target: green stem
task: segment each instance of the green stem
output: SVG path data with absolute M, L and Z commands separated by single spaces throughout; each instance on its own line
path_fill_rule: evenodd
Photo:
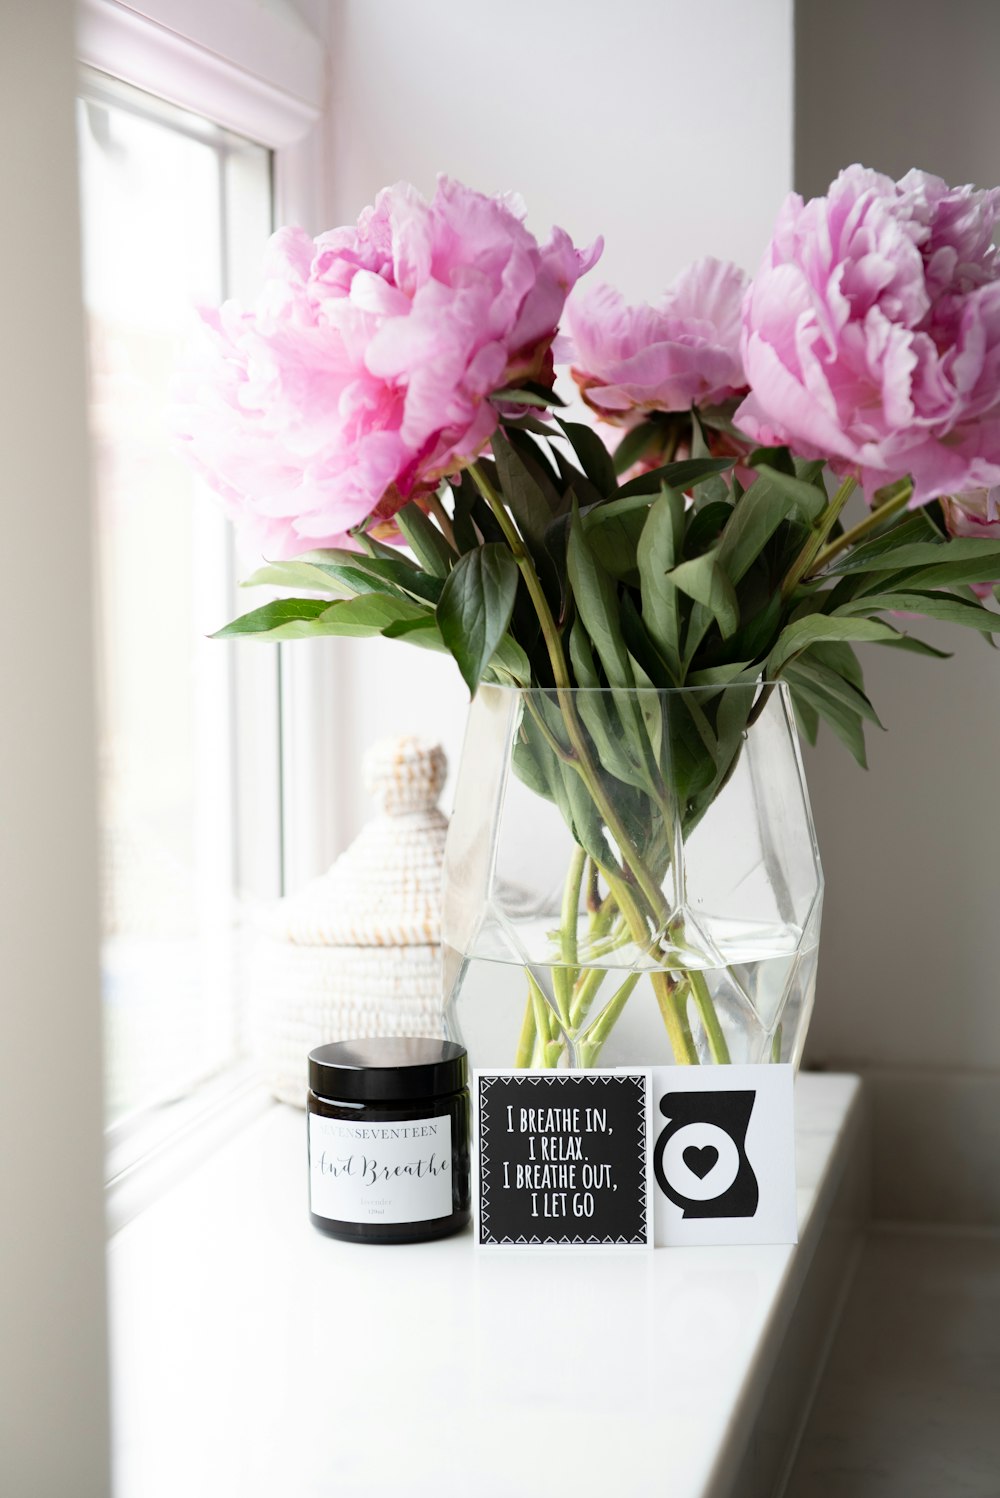
M 529 986 L 529 996 L 526 1002 L 523 1022 L 514 1062 L 515 1069 L 523 1069 L 531 1066 L 533 1057 L 536 1035 L 536 1030 L 533 995 Z
M 458 549 L 455 539 L 452 521 L 447 512 L 439 495 L 435 493 L 429 497 L 429 507 L 450 547 L 457 553 Z
M 706 1035 L 713 1061 L 717 1064 L 730 1064 L 731 1058 L 727 1043 L 719 1021 L 717 1013 L 703 973 L 696 969 L 689 969 L 686 974 Z
M 851 475 L 844 479 L 836 493 L 826 506 L 809 538 L 782 582 L 781 595 L 784 600 L 788 599 L 798 585 L 812 569 L 834 524 L 857 485 L 857 479 Z
M 626 978 L 602 1012 L 577 1043 L 577 1056 L 583 1066 L 593 1065 L 641 975 L 633 972 Z
M 687 1020 L 683 1002 L 678 1002 L 675 992 L 666 972 L 662 970 L 650 970 L 650 979 L 675 1059 L 680 1064 L 697 1064 L 697 1053 Z M 604 870 L 605 877 L 617 901 L 634 940 L 641 950 L 655 955 L 655 944 L 651 943 L 649 930 L 629 887 Z
M 590 925 L 592 933 L 595 920 L 600 916 L 602 908 L 599 887 L 599 867 L 591 857 L 588 862 L 587 877 L 587 893 L 586 898 L 587 908 L 590 915 Z
M 861 521 L 819 551 L 812 564 L 812 571 L 818 573 L 836 557 L 881 527 L 886 521 L 906 508 L 913 493 L 913 485 L 911 480 L 905 488 L 882 505 L 874 509 Z
M 669 428 L 663 445 L 660 462 L 660 466 L 666 466 L 674 460 L 680 440 L 681 433 L 678 425 L 674 424 Z
M 629 933 L 620 915 L 613 895 L 609 893 L 603 901 L 599 900 L 598 882 L 599 866 L 590 859 L 590 884 L 588 892 L 588 905 L 591 909 L 587 941 L 587 960 L 591 963 L 622 946 L 629 937 Z M 574 989 L 571 1007 L 571 1022 L 574 1032 L 584 1020 L 606 975 L 606 970 L 598 966 L 590 966 L 579 973 Z
M 577 939 L 577 926 L 584 867 L 587 856 L 583 848 L 577 847 L 571 860 L 564 888 L 561 913 L 560 945 L 563 965 L 553 970 L 553 988 L 562 1021 L 567 1028 L 571 1024 L 570 1015 L 571 998 L 577 975 L 576 971 L 578 958 Z
M 552 1014 L 547 999 L 530 969 L 526 969 L 536 1032 L 536 1042 L 534 1050 L 534 1057 L 543 1068 L 555 1067 L 563 1047 L 563 1042 L 552 1036 L 551 1024 Z
M 697 1051 L 687 1017 L 684 991 L 674 982 L 666 972 L 650 973 L 654 995 L 666 1028 L 675 1060 L 679 1065 L 698 1065 Z

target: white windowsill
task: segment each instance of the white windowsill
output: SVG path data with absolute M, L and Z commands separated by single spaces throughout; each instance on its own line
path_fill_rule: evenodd
M 270 1108 L 115 1236 L 109 1250 L 117 1498 L 427 1498 L 474 1493 L 480 1498 L 669 1494 L 669 1498 L 723 1498 L 750 1475 L 784 1468 L 850 1268 L 862 1211 L 863 1137 L 859 1082 L 853 1077 L 802 1075 L 797 1085 L 799 1247 L 478 1254 L 468 1233 L 437 1243 L 391 1247 L 343 1245 L 314 1232 L 307 1216 L 304 1115 L 282 1106 Z

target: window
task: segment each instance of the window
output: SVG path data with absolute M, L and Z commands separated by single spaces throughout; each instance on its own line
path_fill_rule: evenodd
M 98 665 L 103 867 L 102 901 L 107 1121 L 180 1098 L 238 1057 L 242 1046 L 239 915 L 241 893 L 276 894 L 280 891 L 280 771 L 277 655 L 274 651 L 236 652 L 206 637 L 237 610 L 233 577 L 249 568 L 234 556 L 231 529 L 170 448 L 167 416 L 172 372 L 194 322 L 193 304 L 215 304 L 256 275 L 272 219 L 271 152 L 198 117 L 94 72 L 85 74 L 78 104 L 85 298 L 89 324 L 91 411 L 96 466 L 95 528 L 99 610 Z M 240 720 L 254 723 L 252 732 L 237 731 Z

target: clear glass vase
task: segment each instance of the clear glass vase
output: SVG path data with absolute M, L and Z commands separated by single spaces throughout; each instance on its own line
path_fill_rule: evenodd
M 473 1065 L 489 1067 L 561 1067 L 790 1061 L 798 1065 L 814 998 L 823 880 L 788 689 L 782 682 L 691 688 L 531 690 L 481 685 L 471 706 L 446 849 L 443 933 L 447 1033 L 467 1045 Z

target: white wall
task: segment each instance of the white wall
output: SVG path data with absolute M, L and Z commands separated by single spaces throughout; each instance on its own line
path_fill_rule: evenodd
M 603 232 L 608 246 L 596 272 L 635 299 L 654 298 L 689 260 L 709 252 L 755 269 L 778 205 L 791 184 L 792 0 L 700 0 L 627 0 L 614 6 L 594 0 L 334 0 L 333 201 L 337 222 L 350 222 L 382 185 L 407 178 L 428 194 L 441 170 L 485 191 L 518 189 L 527 201 L 529 226 L 541 237 L 557 222 L 581 244 Z M 450 661 L 379 641 L 343 643 L 351 679 L 348 766 L 379 735 L 411 728 L 441 735 L 453 761 L 460 745 L 467 697 Z M 364 811 L 356 783 L 343 783 L 345 823 Z
M 1000 654 L 964 630 L 940 628 L 923 636 L 957 653 L 949 662 L 935 662 L 869 647 L 864 655 L 869 691 L 890 732 L 869 734 L 871 771 L 866 775 L 829 739 L 808 760 L 807 766 L 827 881 L 819 992 L 809 1051 L 816 1060 L 898 1066 L 1000 1069 L 1000 794 L 996 770 L 1000 748 Z M 807 194 L 823 191 L 840 167 L 857 159 L 898 177 L 913 165 L 935 172 L 954 183 L 973 181 L 984 187 L 1000 182 L 1000 103 L 995 80 L 1000 53 L 1000 8 L 991 0 L 965 0 L 946 6 L 935 0 L 798 0 L 796 8 L 796 186 Z
M 5 625 L 0 640 L 0 1047 L 0 1492 L 12 1498 L 105 1498 L 109 1492 L 97 940 L 95 786 L 93 738 L 90 547 L 74 123 L 73 7 L 69 0 L 0 0 L 0 199 L 7 219 L 0 240 L 0 498 L 3 520 Z

